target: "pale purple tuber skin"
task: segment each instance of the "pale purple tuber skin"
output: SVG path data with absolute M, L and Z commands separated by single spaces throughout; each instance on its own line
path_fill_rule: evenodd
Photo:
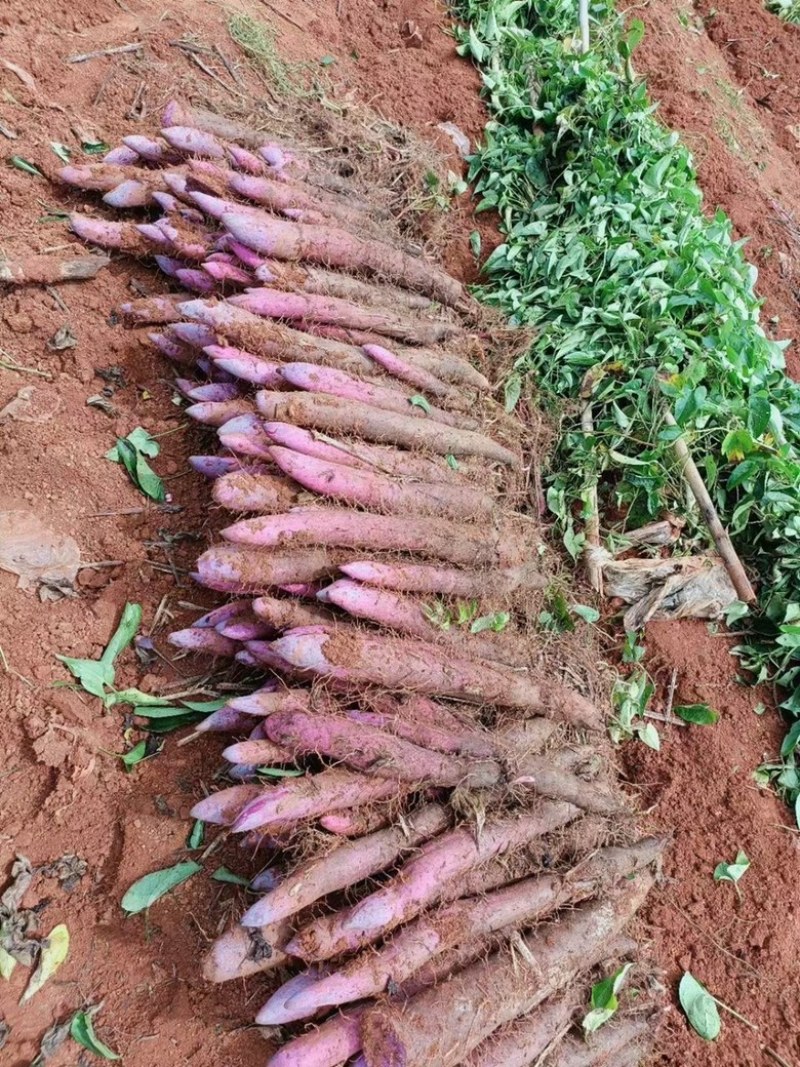
M 268 627 L 254 616 L 250 617 L 241 616 L 219 624 L 216 628 L 217 632 L 237 642 L 245 642 L 259 639 L 269 636 L 270 631 Z
M 232 383 L 213 382 L 201 385 L 194 383 L 187 383 L 191 386 L 187 390 L 179 387 L 186 397 L 196 402 L 225 402 L 241 396 L 241 392 L 238 386 Z
M 476 431 L 453 426 L 434 419 L 427 419 L 378 407 L 352 397 L 346 398 L 334 394 L 308 391 L 289 395 L 278 392 L 260 391 L 256 398 L 258 408 L 268 421 L 287 422 L 335 435 L 357 436 L 371 442 L 401 446 L 412 449 L 420 448 L 444 456 L 476 457 L 483 462 L 492 461 L 518 469 L 520 458 L 499 442 Z M 179 306 L 182 312 L 186 305 Z
M 478 425 L 477 421 L 464 415 L 453 415 L 429 404 L 427 409 L 411 404 L 411 398 L 414 394 L 361 381 L 334 368 L 321 367 L 314 364 L 290 363 L 285 365 L 283 373 L 286 381 L 296 388 L 316 393 L 328 394 L 406 416 L 442 423 L 448 426 L 475 429 Z
M 467 520 L 473 517 L 491 514 L 494 502 L 492 498 L 480 490 L 464 485 L 415 481 L 406 483 L 377 472 L 357 469 L 350 466 L 333 463 L 276 446 L 271 451 L 271 457 L 284 472 L 311 492 L 345 503 L 393 514 L 430 514 L 457 520 Z
M 316 549 L 269 553 L 244 550 L 232 545 L 218 545 L 206 551 L 198 560 L 196 573 L 201 583 L 225 592 L 256 593 L 289 583 L 315 581 L 333 573 L 334 566 L 324 550 Z
M 406 1067 L 427 1067 L 434 1062 L 441 1067 L 454 1067 L 498 1027 L 533 1010 L 552 994 L 574 982 L 577 976 L 601 960 L 608 948 L 642 904 L 654 881 L 651 875 L 642 872 L 618 891 L 613 898 L 581 906 L 555 925 L 543 927 L 524 939 L 526 954 L 509 952 L 505 946 L 495 955 L 466 968 L 447 982 L 441 983 L 401 1004 L 387 1001 L 367 1010 L 361 1028 L 364 1055 L 370 1067 L 385 1063 L 387 1055 L 397 1055 Z
M 265 927 L 258 930 L 247 930 L 237 925 L 228 930 L 214 941 L 203 963 L 203 975 L 206 980 L 218 983 L 242 978 L 284 966 L 288 959 L 279 947 L 286 941 L 287 931 L 284 926 Z M 239 786 L 233 788 L 246 789 L 260 788 L 257 786 Z
M 291 1040 L 269 1059 L 265 1067 L 338 1067 L 358 1053 L 361 1047 L 359 1024 L 363 1009 L 352 1009 L 346 1013 L 336 1014 L 304 1034 Z
M 392 516 L 359 513 L 349 509 L 330 507 L 296 508 L 289 514 L 246 519 L 224 529 L 221 535 L 227 540 L 238 544 L 262 547 L 323 545 L 347 547 L 353 549 L 417 552 L 453 563 L 468 563 L 497 562 L 499 553 L 509 550 L 512 546 L 495 532 L 468 524 L 429 517 L 410 516 L 401 524 Z M 222 441 L 229 447 L 233 447 L 227 439 Z
M 139 153 L 125 144 L 111 150 L 102 157 L 102 162 L 120 165 L 134 165 L 141 162 Z
M 201 267 L 218 285 L 239 286 L 252 284 L 252 276 L 245 270 L 230 263 L 211 260 L 207 260 Z
M 243 265 L 251 270 L 256 271 L 262 268 L 264 262 L 262 257 L 251 249 L 230 237 L 228 246 L 237 258 L 241 261 Z
M 192 628 L 212 628 L 249 610 L 251 602 L 248 598 L 229 602 L 204 614 L 192 624 Z
M 190 366 L 195 362 L 192 353 L 183 345 L 166 334 L 158 333 L 148 333 L 148 338 L 159 352 L 166 357 L 182 365 Z
M 522 585 L 527 584 L 523 572 L 514 570 L 500 571 L 495 569 L 485 572 L 421 564 L 384 563 L 377 561 L 355 561 L 341 565 L 340 570 L 349 577 L 367 584 L 398 591 L 470 597 L 484 595 L 489 587 L 497 594 L 510 592 Z M 541 587 L 537 581 L 532 587 Z M 537 571 L 539 582 L 543 580 Z
M 293 1019 L 311 1015 L 321 1008 L 381 994 L 391 982 L 403 983 L 431 959 L 462 942 L 481 943 L 482 938 L 502 930 L 533 925 L 568 904 L 573 907 L 606 888 L 610 888 L 652 863 L 664 848 L 664 839 L 650 839 L 628 849 L 613 848 L 598 851 L 583 870 L 574 868 L 567 878 L 546 874 L 532 877 L 492 891 L 483 896 L 458 900 L 439 912 L 423 914 L 380 948 L 348 963 L 344 969 L 291 996 L 274 996 L 275 1005 L 285 1005 Z M 263 1021 L 275 1024 L 285 1021 L 276 1015 Z
M 125 135 L 123 139 L 123 144 L 133 151 L 137 156 L 154 163 L 173 161 L 179 158 L 174 152 L 170 152 L 167 144 L 163 141 L 140 135 Z
M 259 175 L 265 172 L 264 161 L 246 149 L 235 143 L 226 143 L 225 149 L 232 166 L 236 169 L 246 174 Z
M 222 751 L 222 756 L 233 764 L 250 765 L 254 767 L 271 764 L 290 764 L 294 762 L 292 756 L 279 746 L 267 740 L 255 740 L 235 743 Z
M 232 827 L 236 833 L 274 824 L 315 818 L 326 813 L 380 800 L 393 795 L 397 788 L 396 782 L 366 778 L 362 775 L 335 768 L 325 770 L 316 775 L 290 779 L 264 791 L 261 796 L 244 805 L 239 812 Z
M 265 787 L 258 785 L 238 785 L 211 794 L 195 804 L 191 810 L 191 817 L 218 825 L 228 826 L 232 824 L 240 811 L 249 803 L 261 796 Z
M 162 128 L 161 133 L 167 143 L 180 152 L 186 154 L 223 160 L 227 157 L 224 148 L 213 135 L 189 126 L 171 126 Z
M 192 322 L 177 322 L 170 325 L 170 330 L 179 340 L 192 347 L 204 349 L 216 342 L 216 335 L 204 325 Z
M 204 294 L 209 294 L 215 291 L 216 285 L 214 278 L 201 269 L 185 268 L 185 267 L 176 271 L 176 279 L 184 286 L 190 290 Z
M 228 474 L 244 470 L 254 473 L 262 473 L 269 469 L 258 465 L 244 465 L 240 458 L 234 457 L 201 455 L 188 457 L 189 464 L 196 472 L 210 479 L 215 479 Z
M 284 383 L 280 364 L 267 361 L 235 347 L 212 344 L 203 348 L 215 364 L 236 377 L 248 382 L 272 389 L 280 388 Z
M 441 380 L 423 368 L 408 362 L 382 346 L 374 344 L 366 344 L 362 346 L 365 353 L 371 358 L 387 373 L 401 381 L 433 396 L 441 397 L 459 406 L 468 404 L 467 398 L 455 390 L 452 386 Z
M 250 716 L 266 717 L 289 706 L 300 708 L 309 708 L 311 695 L 309 690 L 288 688 L 280 688 L 275 686 L 269 690 L 265 688 L 249 695 L 233 698 L 229 703 L 234 709 Z
M 382 887 L 351 907 L 313 921 L 296 935 L 286 947 L 287 954 L 309 961 L 319 961 L 346 951 L 354 951 L 372 942 L 415 916 L 444 893 L 448 882 L 462 876 L 472 868 L 567 824 L 581 815 L 579 809 L 569 804 L 544 801 L 535 814 L 523 814 L 517 817 L 488 818 L 477 841 L 471 829 L 461 827 L 425 844 L 397 875 L 387 881 Z
M 501 665 L 458 657 L 436 645 L 416 640 L 378 635 L 349 635 L 345 662 L 339 664 L 329 656 L 337 654 L 335 635 L 324 634 L 288 634 L 274 642 L 275 651 L 295 667 L 344 682 L 363 683 L 481 703 L 495 703 L 509 707 L 542 707 L 542 689 L 527 677 L 527 672 L 514 672 Z
M 143 183 L 135 179 L 127 179 L 103 196 L 103 201 L 110 206 L 120 208 L 131 208 L 145 206 L 152 202 L 152 194 L 150 189 Z
M 206 628 L 193 628 L 172 632 L 168 637 L 168 642 L 177 648 L 197 653 L 226 658 L 232 658 L 239 649 L 239 643 L 222 636 L 214 630 Z
M 343 844 L 319 859 L 302 864 L 294 873 L 287 875 L 275 889 L 250 907 L 241 920 L 243 925 L 257 927 L 290 917 L 324 896 L 361 881 L 395 862 L 398 856 L 446 829 L 450 822 L 450 814 L 444 806 L 431 804 L 420 809 L 405 820 L 408 832 L 398 825 Z
M 194 726 L 195 733 L 215 732 L 226 733 L 238 733 L 247 729 L 251 719 L 242 712 L 238 712 L 229 705 L 225 706 L 210 714 Z
M 272 318 L 324 323 L 351 329 L 369 331 L 417 344 L 434 344 L 460 331 L 445 322 L 431 322 L 424 320 L 406 320 L 388 310 L 368 308 L 341 298 L 314 293 L 287 292 L 266 287 L 251 289 L 235 298 L 233 303 L 259 315 Z M 213 215 L 218 218 L 226 214 L 224 201 L 214 205 Z M 204 205 L 195 193 L 194 198 L 200 207 Z
M 232 419 L 245 414 L 252 412 L 252 402 L 248 399 L 243 397 L 237 399 L 220 402 L 208 402 L 193 404 L 186 409 L 184 413 L 196 421 L 210 426 L 219 428 Z
M 249 213 L 237 211 L 222 215 L 223 226 L 238 240 L 265 255 L 287 260 L 305 259 L 322 265 L 350 269 L 361 269 L 368 273 L 377 273 L 402 286 L 420 292 L 450 306 L 459 307 L 467 301 L 463 286 L 437 268 L 421 260 L 417 260 L 382 242 L 363 240 L 335 227 L 309 225 L 268 219 L 257 223 Z

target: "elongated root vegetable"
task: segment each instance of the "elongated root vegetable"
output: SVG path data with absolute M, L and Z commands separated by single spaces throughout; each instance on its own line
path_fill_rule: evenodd
M 597 976 L 633 948 L 620 934 L 646 894 L 663 840 L 607 847 L 633 819 L 603 757 L 602 712 L 560 678 L 524 625 L 541 610 L 534 593 L 546 585 L 537 528 L 527 511 L 525 430 L 492 399 L 492 384 L 472 360 L 493 367 L 473 331 L 478 320 L 462 286 L 378 224 L 387 217 L 320 165 L 319 154 L 276 144 L 253 130 L 171 101 L 160 132 L 137 132 L 97 164 L 64 167 L 61 180 L 102 196 L 108 208 L 148 208 L 147 220 L 119 222 L 73 214 L 72 231 L 86 242 L 155 261 L 161 282 L 189 293 L 161 292 L 122 305 L 127 325 L 164 324 L 149 339 L 178 368 L 189 417 L 215 429 L 222 454 L 190 457 L 191 467 L 211 480 L 211 499 L 239 516 L 196 561 L 195 580 L 234 597 L 168 637 L 175 647 L 228 659 L 263 678 L 202 719 L 187 739 L 223 734 L 228 786 L 199 799 L 191 813 L 266 859 L 244 918 L 216 938 L 204 962 L 204 976 L 217 983 L 262 974 L 273 981 L 256 1021 L 289 1028 L 269 1067 L 525 1067 L 540 1060 L 549 1067 L 635 1067 L 648 1045 L 650 1018 L 628 1012 L 585 1042 L 564 1036 Z M 50 275 L 50 264 L 6 270 L 11 281 Z

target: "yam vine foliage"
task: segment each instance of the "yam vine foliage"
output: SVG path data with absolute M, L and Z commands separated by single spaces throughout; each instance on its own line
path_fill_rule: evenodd
M 624 513 L 631 529 L 670 509 L 688 516 L 686 545 L 706 538 L 702 521 L 688 500 L 671 445 L 682 432 L 743 558 L 760 578 L 760 612 L 746 619 L 748 641 L 737 649 L 743 664 L 758 681 L 769 677 L 794 694 L 782 705 L 790 719 L 800 715 L 800 388 L 784 374 L 784 343 L 770 339 L 759 322 L 760 303 L 754 291 L 757 270 L 747 262 L 723 212 L 706 217 L 691 155 L 677 136 L 658 121 L 644 85 L 634 74 L 631 56 L 645 29 L 636 19 L 626 28 L 609 0 L 591 3 L 592 47 L 579 55 L 576 0 L 459 0 L 458 49 L 479 65 L 491 119 L 469 169 L 482 210 L 496 209 L 505 239 L 484 264 L 487 280 L 476 292 L 483 301 L 502 308 L 513 321 L 536 327 L 537 337 L 506 383 L 508 408 L 533 386 L 561 411 L 562 430 L 549 481 L 548 500 L 572 556 L 580 554 L 588 488 L 600 479 L 601 514 Z M 790 803 L 799 801 L 800 779 L 791 742 L 771 772 Z M 594 437 L 581 433 L 579 396 L 587 372 L 593 385 Z M 666 426 L 662 412 L 668 404 L 679 426 Z
M 767 0 L 767 9 L 786 21 L 800 25 L 800 0 Z

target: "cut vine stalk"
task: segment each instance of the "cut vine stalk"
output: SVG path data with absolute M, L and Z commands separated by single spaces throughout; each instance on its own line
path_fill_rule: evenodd
M 756 595 L 727 532 L 721 522 L 715 507 L 682 434 L 672 444 L 681 464 L 683 476 L 688 484 L 711 534 L 718 552 L 725 565 L 739 599 L 748 604 L 756 602 Z M 663 416 L 666 423 L 671 427 L 679 426 L 672 413 L 664 407 Z
M 587 490 L 585 532 L 587 547 L 584 554 L 588 579 L 593 589 L 602 597 L 603 591 L 603 574 L 600 550 L 600 529 L 597 476 L 593 474 L 591 483 Z M 594 437 L 594 426 L 592 410 L 592 396 L 597 377 L 596 368 L 592 368 L 584 377 L 581 388 L 581 398 L 584 404 L 581 416 L 581 424 L 584 435 L 591 441 Z M 581 0 L 582 9 L 585 0 Z

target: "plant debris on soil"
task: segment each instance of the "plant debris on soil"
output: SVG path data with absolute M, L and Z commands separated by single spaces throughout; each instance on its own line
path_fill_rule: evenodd
M 33 379 L 52 401 L 48 421 L 0 424 L 0 511 L 23 510 L 81 548 L 74 597 L 47 604 L 17 588 L 15 575 L 0 571 L 0 691 L 4 696 L 0 798 L 0 869 L 6 878 L 18 853 L 37 868 L 78 852 L 87 871 L 71 889 L 36 880 L 20 904 L 38 917 L 36 935 L 64 923 L 71 937 L 68 960 L 27 1005 L 17 1006 L 30 973 L 17 965 L 3 1000 L 0 1046 L 19 1065 L 44 1057 L 54 1067 L 76 1063 L 78 1048 L 57 1033 L 84 1005 L 104 1001 L 97 1034 L 132 1067 L 177 1063 L 250 1065 L 265 1059 L 263 1038 L 243 1025 L 242 990 L 204 984 L 196 962 L 244 901 L 242 888 L 203 876 L 188 878 L 143 916 L 124 919 L 119 902 L 137 879 L 187 860 L 188 810 L 213 779 L 218 763 L 205 745 L 173 743 L 126 773 L 118 758 L 134 720 L 68 685 L 56 655 L 99 659 L 127 601 L 143 605 L 144 628 L 136 647 L 119 657 L 116 683 L 152 693 L 213 693 L 200 663 L 174 658 L 163 637 L 213 603 L 187 576 L 197 552 L 191 540 L 217 522 L 207 505 L 206 483 L 186 466 L 202 435 L 185 426 L 164 361 L 109 317 L 110 309 L 133 297 L 167 290 L 153 270 L 121 259 L 88 281 L 0 292 L 0 407 Z M 800 1061 L 798 979 L 800 851 L 784 806 L 752 778 L 761 761 L 777 757 L 782 734 L 770 691 L 740 685 L 728 637 L 710 633 L 703 622 L 653 623 L 647 629 L 648 664 L 663 708 L 676 669 L 675 704 L 705 704 L 721 713 L 716 726 L 684 729 L 663 726 L 660 753 L 634 743 L 621 748 L 623 764 L 655 831 L 676 835 L 639 929 L 671 1004 L 654 1063 L 725 1067 L 774 1062 L 764 1045 L 793 1067 Z M 178 0 L 166 16 L 151 0 L 11 3 L 0 14 L 0 132 L 7 156 L 43 162 L 50 140 L 70 147 L 73 161 L 113 143 L 176 93 L 229 114 L 259 101 L 264 128 L 282 134 L 279 88 L 254 72 L 230 39 L 223 10 Z M 647 30 L 636 59 L 662 114 L 694 150 L 707 205 L 722 205 L 759 264 L 765 322 L 779 316 L 779 335 L 797 336 L 800 196 L 795 130 L 800 122 L 798 32 L 751 0 L 729 13 L 657 0 L 640 13 Z M 445 9 L 433 0 L 377 7 L 367 0 L 235 5 L 239 13 L 269 24 L 280 56 L 323 73 L 344 112 L 357 100 L 433 142 L 460 174 L 461 156 L 443 125 L 452 124 L 475 144 L 486 123 L 476 70 L 456 55 Z M 4 259 L 78 245 L 67 233 L 44 180 L 11 164 L 0 171 Z M 435 238 L 449 272 L 474 282 L 476 231 L 483 257 L 501 240 L 490 214 L 473 217 L 465 197 L 456 198 Z M 152 466 L 173 499 L 168 504 L 149 500 L 104 454 L 140 425 L 162 444 Z M 724 1013 L 723 1035 L 712 1045 L 700 1040 L 677 1008 L 678 983 L 685 971 L 752 1025 Z M 246 852 L 224 843 L 205 866 L 250 876 L 257 868 Z M 733 860 L 741 849 L 752 864 L 739 886 L 713 880 L 717 863 Z M 115 368 L 113 413 L 86 404 L 106 383 L 98 368 Z M 47 343 L 68 328 L 77 343 L 53 350 Z M 98 58 L 67 64 L 67 56 L 98 52 Z M 788 350 L 789 373 L 797 374 L 796 354 Z M 140 50 L 112 51 L 141 40 Z

